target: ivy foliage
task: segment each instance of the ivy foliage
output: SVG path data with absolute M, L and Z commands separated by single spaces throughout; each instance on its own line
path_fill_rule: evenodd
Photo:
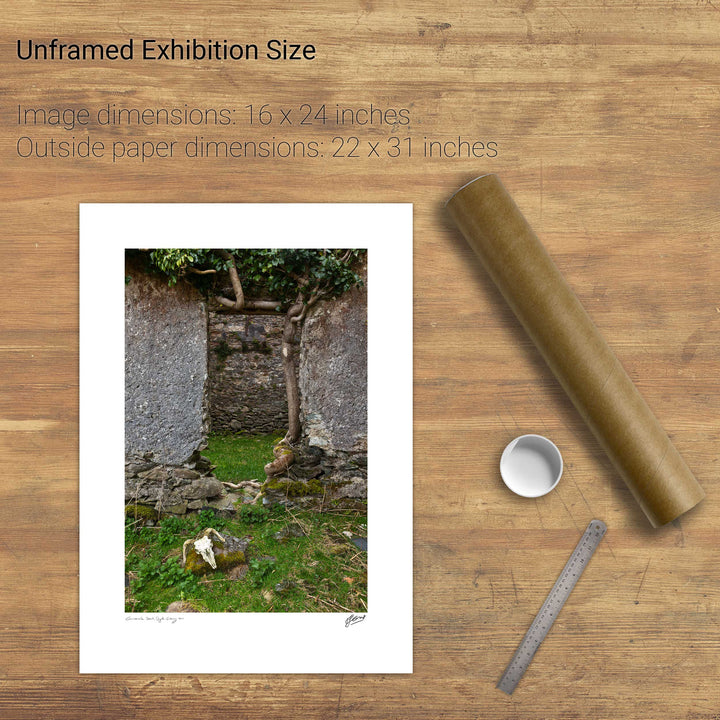
M 219 274 L 230 269 L 234 263 L 246 295 L 258 298 L 269 298 L 278 301 L 278 309 L 285 309 L 300 298 L 305 303 L 318 294 L 325 298 L 336 298 L 351 288 L 363 283 L 356 270 L 359 260 L 366 254 L 366 250 L 352 249 L 157 249 L 150 252 L 150 265 L 166 276 L 170 285 L 174 285 L 181 278 L 188 278 L 207 292 L 212 290 Z
M 195 268 L 203 270 L 212 269 L 216 271 L 227 269 L 228 262 L 219 257 L 213 250 L 203 249 L 158 249 L 150 251 L 150 261 L 152 266 L 168 277 L 169 286 L 175 285 L 180 277 L 186 274 L 189 268 Z

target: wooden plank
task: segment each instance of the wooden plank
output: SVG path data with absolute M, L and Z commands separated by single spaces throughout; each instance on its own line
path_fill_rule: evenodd
M 3 462 L 0 549 L 0 714 L 13 720 L 96 718 L 284 718 L 317 719 L 649 718 L 712 720 L 720 708 L 720 571 L 716 556 L 720 518 L 717 411 L 720 262 L 718 251 L 720 175 L 717 67 L 720 56 L 720 15 L 712 2 L 538 1 L 389 3 L 315 0 L 275 8 L 219 1 L 93 3 L 8 0 L 0 37 L 2 52 L 0 219 L 0 457 Z M 415 206 L 415 673 L 407 676 L 135 676 L 79 676 L 77 651 L 78 445 L 78 202 L 248 202 L 412 202 Z M 708 499 L 673 525 L 654 532 L 443 212 L 443 203 L 462 183 L 487 170 L 498 172 L 698 476 Z M 219 128 L 90 127 L 106 140 L 176 137 L 183 142 L 202 134 L 228 139 L 298 138 L 331 144 L 337 134 L 378 141 L 394 133 L 415 143 L 412 158 L 230 159 L 114 163 L 21 158 L 14 152 L 19 135 L 66 138 L 75 131 L 17 127 L 17 105 L 95 107 L 108 103 L 134 107 L 296 105 L 303 103 L 348 107 L 407 107 L 413 119 L 408 127 Z M 17 38 L 110 42 L 136 36 L 262 39 L 281 33 L 318 45 L 318 60 L 308 65 L 141 63 L 27 63 L 13 57 Z M 609 534 L 512 699 L 494 689 L 497 679 L 584 527 L 593 516 L 605 520 Z M 506 441 L 523 431 L 543 432 L 555 439 L 566 457 L 566 474 L 555 492 L 532 502 L 510 495 L 498 478 L 497 461 Z M 423 157 L 425 140 L 497 141 L 496 158 Z M 242 653 L 253 653 L 239 638 L 228 638 Z

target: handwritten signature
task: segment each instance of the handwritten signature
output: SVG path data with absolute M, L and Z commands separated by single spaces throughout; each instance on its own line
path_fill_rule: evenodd
M 345 627 L 347 628 L 353 625 L 361 622 L 365 620 L 366 615 L 357 615 L 351 614 L 345 621 Z

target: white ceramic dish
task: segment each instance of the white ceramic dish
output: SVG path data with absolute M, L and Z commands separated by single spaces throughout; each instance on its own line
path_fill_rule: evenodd
M 520 496 L 535 498 L 547 494 L 557 486 L 563 471 L 563 462 L 561 453 L 555 444 L 547 438 L 533 434 L 527 434 L 514 439 L 507 446 L 503 452 L 500 462 L 500 472 L 505 485 L 513 492 Z

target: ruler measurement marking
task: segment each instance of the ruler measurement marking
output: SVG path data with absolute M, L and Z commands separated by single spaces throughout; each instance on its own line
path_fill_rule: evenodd
M 526 633 L 496 687 L 508 694 L 512 693 L 527 669 L 535 653 L 546 636 L 605 533 L 607 528 L 602 521 L 592 520 L 588 526 L 556 581 Z

